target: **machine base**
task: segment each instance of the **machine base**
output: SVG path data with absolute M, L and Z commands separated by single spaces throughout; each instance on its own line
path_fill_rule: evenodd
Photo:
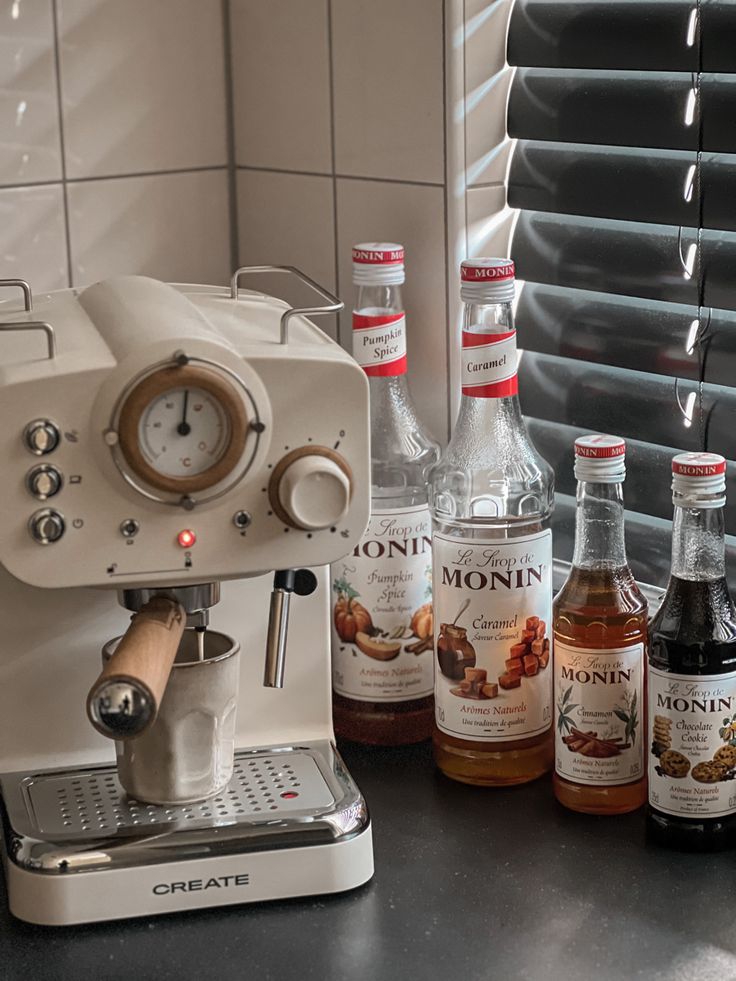
M 0 779 L 4 817 L 4 855 L 10 911 L 21 920 L 44 925 L 75 924 L 350 890 L 368 881 L 373 873 L 372 835 L 365 803 L 331 742 L 319 742 L 304 746 L 284 746 L 238 752 L 233 780 L 220 797 L 194 806 L 164 807 L 127 799 L 111 767 L 4 775 Z
M 355 888 L 367 882 L 373 875 L 372 835 L 370 826 L 354 837 L 336 843 L 224 856 L 192 861 L 172 861 L 152 866 L 57 876 L 22 869 L 10 860 L 5 865 L 10 912 L 25 922 L 51 926 L 76 924 L 153 915 L 220 906 L 340 892 Z

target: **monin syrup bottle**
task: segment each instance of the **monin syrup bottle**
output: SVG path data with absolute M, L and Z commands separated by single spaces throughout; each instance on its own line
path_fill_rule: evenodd
M 433 720 L 433 635 L 431 593 L 431 526 L 427 500 L 427 471 L 438 459 L 439 447 L 419 421 L 407 384 L 405 318 L 401 289 L 404 278 L 404 247 L 389 243 L 368 243 L 353 247 L 353 279 L 359 290 L 353 316 L 353 355 L 369 377 L 371 409 L 372 511 L 367 532 L 351 554 L 333 565 L 333 714 L 337 736 L 366 743 L 388 745 L 411 743 L 430 738 Z
M 650 623 L 649 700 L 649 801 L 647 824 L 650 839 L 673 848 L 702 851 L 716 850 L 736 845 L 736 615 L 725 576 L 724 512 L 726 463 L 723 457 L 710 453 L 687 453 L 676 456 L 672 461 L 674 517 L 671 576 L 662 604 Z
M 465 304 L 462 334 L 462 400 L 456 427 L 448 448 L 431 474 L 430 499 L 433 521 L 436 728 L 434 734 L 435 759 L 442 772 L 457 780 L 478 785 L 507 785 L 529 781 L 548 771 L 553 764 L 551 637 L 552 585 L 552 536 L 546 524 L 553 507 L 553 472 L 529 440 L 518 399 L 516 336 L 512 308 L 514 296 L 514 265 L 507 259 L 466 260 L 461 267 L 461 296 Z

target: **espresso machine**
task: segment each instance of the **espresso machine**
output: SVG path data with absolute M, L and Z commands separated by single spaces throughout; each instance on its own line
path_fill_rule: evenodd
M 364 372 L 310 320 L 342 308 L 338 300 L 292 267 L 246 267 L 235 272 L 230 288 L 166 284 L 145 277 L 117 276 L 88 287 L 33 297 L 24 280 L 0 281 L 7 298 L 0 303 L 0 456 L 4 485 L 0 506 L 0 801 L 4 866 L 10 909 L 19 919 L 42 924 L 69 924 L 348 890 L 369 880 L 373 871 L 371 832 L 366 804 L 335 748 L 331 722 L 328 564 L 354 548 L 368 520 L 370 487 L 368 393 Z M 246 274 L 267 272 L 296 277 L 320 296 L 320 305 L 298 309 L 272 296 L 240 288 Z

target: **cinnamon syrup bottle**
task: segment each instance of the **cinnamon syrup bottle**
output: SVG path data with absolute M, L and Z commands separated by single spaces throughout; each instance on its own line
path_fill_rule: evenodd
M 724 515 L 726 459 L 710 453 L 683 453 L 672 460 L 674 516 L 671 577 L 663 600 L 650 625 L 649 696 L 649 806 L 646 814 L 649 840 L 678 850 L 713 851 L 736 846 L 736 611 L 729 592 L 725 571 Z
M 646 802 L 646 773 L 644 761 L 646 730 L 644 690 L 647 636 L 647 604 L 627 563 L 624 538 L 624 509 L 622 487 L 625 475 L 625 442 L 616 436 L 592 435 L 575 440 L 575 474 L 578 481 L 575 544 L 571 571 L 553 606 L 554 642 L 555 760 L 554 791 L 558 800 L 571 810 L 601 815 L 625 813 L 639 808 Z
M 430 499 L 433 521 L 433 583 L 436 645 L 434 754 L 438 767 L 450 778 L 475 785 L 498 786 L 528 782 L 548 771 L 553 764 L 551 642 L 552 570 L 552 536 L 547 524 L 553 505 L 553 472 L 529 439 L 518 401 L 516 338 L 513 316 L 514 264 L 508 259 L 475 259 L 461 263 L 461 296 L 465 303 L 462 336 L 462 402 L 451 442 L 430 477 Z
M 353 552 L 332 566 L 333 592 L 333 718 L 337 736 L 367 744 L 394 745 L 414 743 L 430 738 L 433 720 L 433 637 L 431 595 L 431 525 L 427 501 L 427 471 L 438 459 L 439 447 L 419 421 L 407 383 L 405 317 L 400 285 L 404 282 L 404 247 L 389 243 L 368 243 L 353 247 L 353 279 L 359 290 L 353 317 L 353 355 L 369 377 L 371 410 L 372 502 L 369 528 Z

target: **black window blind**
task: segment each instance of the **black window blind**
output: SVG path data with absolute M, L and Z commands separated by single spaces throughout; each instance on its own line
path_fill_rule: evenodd
M 514 71 L 508 103 L 508 134 L 514 141 L 508 177 L 508 204 L 518 210 L 510 249 L 522 286 L 516 312 L 522 357 L 520 375 L 522 403 L 535 443 L 555 467 L 559 494 L 555 523 L 563 559 L 571 555 L 574 500 L 571 441 L 588 430 L 611 432 L 627 438 L 627 538 L 632 566 L 641 580 L 663 586 L 669 570 L 671 531 L 670 459 L 677 451 L 705 449 L 723 454 L 729 462 L 727 520 L 729 570 L 736 584 L 736 361 L 736 0 L 516 0 L 510 16 L 507 58 Z

